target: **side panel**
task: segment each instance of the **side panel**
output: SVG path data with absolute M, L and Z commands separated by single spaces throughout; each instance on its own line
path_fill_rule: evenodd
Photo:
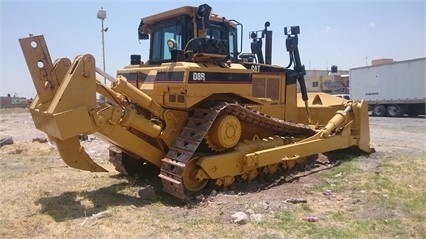
M 175 62 L 177 63 L 165 63 L 160 66 L 142 67 L 135 67 L 119 70 L 116 75 L 121 75 L 126 77 L 128 81 L 147 94 L 156 102 L 162 106 L 167 108 L 182 109 L 188 109 L 200 102 L 213 95 L 222 95 L 223 97 L 230 96 L 225 99 L 234 100 L 236 98 L 243 99 L 247 102 L 259 102 L 259 100 L 252 96 L 252 71 L 245 69 L 241 64 L 234 64 L 230 67 L 221 67 L 211 63 Z
M 219 96 L 218 100 L 220 99 L 224 100 L 226 99 L 221 97 L 229 96 L 230 98 L 225 100 L 231 100 L 237 97 L 255 100 L 255 98 L 251 96 L 252 90 L 252 76 L 251 72 L 244 69 L 236 69 L 230 68 L 224 69 L 220 67 L 211 65 L 204 67 L 202 65 L 199 67 L 192 67 L 188 69 L 188 78 L 186 86 L 187 108 L 189 108 L 205 99 L 214 95 Z
M 258 72 L 253 74 L 252 93 L 253 96 L 259 98 L 264 105 L 252 106 L 252 109 L 259 111 L 263 113 L 280 119 L 284 119 L 285 115 L 285 81 L 283 78 L 283 74 L 281 73 Z
M 365 67 L 350 69 L 350 95 L 353 100 L 360 100 L 364 99 L 371 103 L 377 102 L 390 103 L 393 101 L 398 101 L 402 103 L 404 101 L 408 103 L 425 102 L 425 84 L 426 74 L 425 70 L 426 66 L 426 58 L 397 62 L 389 64 Z

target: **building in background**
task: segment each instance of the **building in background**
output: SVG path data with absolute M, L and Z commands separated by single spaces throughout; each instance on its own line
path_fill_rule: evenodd
M 32 99 L 28 99 L 24 97 L 11 96 L 9 93 L 7 96 L 0 96 L 0 108 L 28 108 L 32 101 Z
M 323 92 L 335 95 L 340 94 L 349 94 L 350 91 L 349 86 L 349 80 L 350 76 L 349 74 L 349 70 L 338 70 L 337 66 L 333 65 L 330 70 L 306 70 L 305 81 L 308 92 Z M 390 58 L 383 58 L 379 59 L 375 59 L 371 61 L 371 66 L 385 65 L 395 63 L 394 59 Z
M 337 71 L 337 68 L 336 71 L 332 70 L 333 71 L 323 70 L 306 70 L 305 81 L 308 92 L 323 92 L 331 94 L 349 94 L 349 71 L 345 70 L 341 71 Z

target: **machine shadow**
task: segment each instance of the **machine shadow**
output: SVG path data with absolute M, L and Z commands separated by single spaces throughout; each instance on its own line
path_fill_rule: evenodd
M 97 213 L 105 211 L 114 206 L 132 206 L 137 208 L 146 206 L 155 203 L 160 203 L 167 206 L 185 206 L 184 202 L 177 200 L 163 192 L 161 187 L 154 186 L 155 194 L 155 198 L 151 199 L 141 199 L 141 197 L 128 195 L 122 192 L 124 188 L 134 187 L 141 188 L 147 183 L 141 183 L 143 180 L 138 179 L 137 182 L 124 182 L 118 183 L 91 191 L 75 191 L 65 192 L 57 196 L 49 196 L 43 197 L 35 201 L 35 204 L 41 205 L 40 212 L 50 216 L 57 222 L 62 222 L 71 219 L 75 219 L 89 217 Z M 114 177 L 124 177 L 120 175 L 113 176 Z

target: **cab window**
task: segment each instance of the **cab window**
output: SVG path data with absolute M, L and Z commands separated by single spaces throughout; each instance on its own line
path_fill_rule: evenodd
M 237 35 L 236 31 L 230 31 L 229 34 L 229 54 L 231 61 L 235 62 L 237 58 L 237 46 L 236 48 L 237 42 Z
M 176 40 L 177 48 L 182 49 L 185 47 L 183 42 L 186 42 L 193 37 L 193 25 L 188 15 L 178 17 L 155 23 L 151 28 L 150 60 L 150 62 L 155 64 L 158 63 L 167 62 L 171 60 L 171 54 L 167 45 L 167 40 L 172 39 Z
M 154 32 L 153 34 L 153 38 L 152 53 L 151 61 L 160 61 L 169 60 L 171 59 L 171 55 L 167 45 L 167 40 L 171 39 L 175 40 L 177 44 L 177 48 L 180 49 L 182 48 L 182 26 L 179 27 L 179 25 L 175 25 L 173 26 L 169 26 Z

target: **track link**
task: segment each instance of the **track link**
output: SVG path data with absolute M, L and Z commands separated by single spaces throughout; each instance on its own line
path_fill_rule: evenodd
M 282 136 L 303 136 L 307 137 L 312 136 L 315 132 L 308 126 L 288 122 L 259 113 L 236 103 L 230 103 L 220 102 L 209 108 L 196 108 L 180 135 L 163 160 L 159 176 L 162 181 L 164 191 L 174 196 L 183 200 L 188 199 L 183 181 L 183 175 L 186 166 L 189 161 L 194 155 L 199 146 L 217 117 L 222 113 L 236 116 L 242 122 L 249 123 L 257 127 L 275 131 L 278 134 Z

